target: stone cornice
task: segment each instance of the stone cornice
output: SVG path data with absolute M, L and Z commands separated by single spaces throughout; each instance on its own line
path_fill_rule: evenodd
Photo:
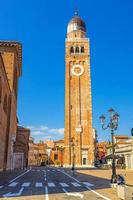
M 0 59 L 2 63 L 2 67 L 1 65 L 4 77 L 1 78 L 4 78 L 7 83 L 8 89 L 10 91 L 11 93 L 11 91 L 8 79 L 7 74 L 5 70 L 5 68 L 4 63 L 2 57 L 0 52 Z
M 17 52 L 17 55 L 18 65 L 20 69 L 20 74 L 22 71 L 21 72 L 22 68 L 22 44 L 18 42 L 14 41 L 9 41 L 11 40 L 7 41 L 0 41 L 0 46 L 11 47 L 15 47 Z

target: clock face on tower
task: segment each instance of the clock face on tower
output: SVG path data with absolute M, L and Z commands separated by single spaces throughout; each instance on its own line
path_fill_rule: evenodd
M 79 76 L 80 76 L 84 73 L 84 69 L 82 65 L 76 64 L 77 65 L 73 65 L 71 69 L 71 71 L 72 75 Z

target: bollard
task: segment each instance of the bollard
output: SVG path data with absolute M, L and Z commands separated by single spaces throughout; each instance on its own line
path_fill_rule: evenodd
M 130 187 L 126 185 L 117 185 L 117 192 L 118 198 L 122 199 L 123 200 L 132 200 L 132 191 L 131 187 Z

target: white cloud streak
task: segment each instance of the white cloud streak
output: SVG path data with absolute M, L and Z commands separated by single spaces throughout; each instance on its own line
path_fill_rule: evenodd
M 64 128 L 50 128 L 47 126 L 42 125 L 38 126 L 27 126 L 27 129 L 28 127 L 31 131 L 31 136 L 35 138 L 35 141 L 44 140 L 42 141 L 49 139 L 56 140 L 62 138 L 63 138 L 64 134 Z

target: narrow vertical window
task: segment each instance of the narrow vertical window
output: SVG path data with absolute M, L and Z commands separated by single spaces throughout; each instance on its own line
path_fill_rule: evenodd
M 76 47 L 75 53 L 79 53 L 79 47 Z
M 74 53 L 74 47 L 71 47 L 70 49 L 70 53 Z
M 81 47 L 81 53 L 84 53 L 84 47 Z

